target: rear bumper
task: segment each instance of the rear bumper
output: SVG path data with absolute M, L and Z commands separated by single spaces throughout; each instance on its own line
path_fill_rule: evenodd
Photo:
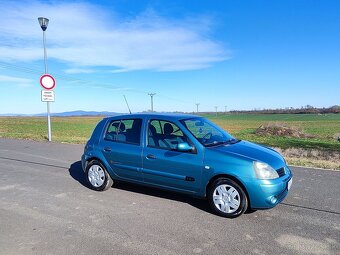
M 83 170 L 85 172 L 87 161 L 88 158 L 84 153 L 81 158 L 82 171 Z

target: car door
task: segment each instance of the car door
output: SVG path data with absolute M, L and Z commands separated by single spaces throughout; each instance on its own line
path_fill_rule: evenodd
M 142 154 L 141 137 L 142 119 L 138 118 L 132 119 L 117 119 L 110 121 L 107 125 L 101 147 L 102 152 L 105 158 L 114 172 L 119 178 L 128 180 L 143 181 L 141 170 L 142 166 Z
M 198 192 L 200 189 L 203 157 L 202 153 L 196 149 L 191 151 L 183 152 L 176 150 L 178 144 L 184 142 L 194 145 L 178 126 L 172 122 L 157 119 L 153 119 L 148 122 L 147 131 L 146 145 L 143 152 L 143 170 L 144 182 L 180 191 L 193 192 Z

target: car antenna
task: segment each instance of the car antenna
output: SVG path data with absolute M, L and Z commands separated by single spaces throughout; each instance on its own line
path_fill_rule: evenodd
M 124 98 L 127 106 L 130 114 L 131 114 L 131 111 L 128 103 L 125 95 L 123 95 Z

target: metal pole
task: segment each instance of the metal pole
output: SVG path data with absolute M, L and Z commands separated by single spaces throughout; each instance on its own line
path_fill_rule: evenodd
M 48 101 L 47 103 L 47 114 L 48 132 L 48 141 L 51 142 L 52 140 L 51 124 L 50 113 L 50 106 Z M 45 31 L 43 31 L 43 38 L 44 54 L 44 58 L 45 74 L 48 74 L 47 55 L 46 48 L 46 38 Z
M 198 103 L 196 103 L 197 114 L 199 112 L 198 108 L 200 104 Z
M 219 107 L 215 106 L 215 107 L 216 117 L 217 115 L 217 108 Z
M 45 70 L 45 74 L 48 74 L 48 70 L 47 59 L 46 42 L 46 38 L 45 31 L 43 31 L 43 39 L 44 55 L 44 62 Z

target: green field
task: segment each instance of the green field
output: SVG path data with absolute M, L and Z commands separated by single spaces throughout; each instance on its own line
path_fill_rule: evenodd
M 214 122 L 219 125 L 237 138 L 252 141 L 270 146 L 284 148 L 297 148 L 312 149 L 325 150 L 340 151 L 340 144 L 336 139 L 340 134 L 340 114 L 328 114 L 324 115 L 312 114 L 231 114 L 222 114 L 217 116 L 211 115 L 204 115 Z M 259 126 L 274 122 L 284 123 L 289 126 L 301 129 L 305 134 L 309 134 L 315 136 L 312 138 L 298 138 L 274 136 L 260 136 L 253 133 Z
M 315 167 L 328 168 L 340 170 L 340 144 L 336 139 L 340 134 L 340 114 L 328 114 L 324 115 L 312 114 L 224 114 L 220 113 L 219 115 L 209 114 L 203 115 L 217 124 L 239 139 L 247 140 L 277 148 L 285 157 L 290 165 L 301 165 Z M 85 143 L 90 136 L 95 126 L 103 117 L 52 117 L 52 139 L 54 142 L 71 143 Z M 38 117 L 0 117 L 0 137 L 8 138 L 25 139 L 41 141 L 47 141 L 47 125 L 46 118 Z M 305 134 L 313 135 L 313 138 L 301 138 L 285 137 L 274 135 L 268 135 L 262 136 L 255 134 L 255 130 L 262 125 L 270 124 L 271 123 L 283 123 L 287 126 L 297 128 Z
M 328 114 L 324 115 L 310 114 L 222 114 L 216 115 L 203 115 L 219 125 L 233 135 L 238 138 L 252 141 L 270 146 L 285 148 L 299 148 L 325 150 L 340 151 L 340 144 L 335 138 L 340 135 L 340 114 Z M 96 124 L 103 117 L 52 117 L 52 123 L 53 141 L 69 143 L 85 143 L 89 137 Z M 25 139 L 40 140 L 46 140 L 47 133 L 46 129 L 46 119 L 41 117 L 0 117 L 0 137 Z M 300 128 L 304 133 L 313 135 L 313 138 L 299 138 L 272 136 L 259 136 L 253 132 L 261 125 L 270 123 L 272 122 L 282 122 L 290 126 Z

